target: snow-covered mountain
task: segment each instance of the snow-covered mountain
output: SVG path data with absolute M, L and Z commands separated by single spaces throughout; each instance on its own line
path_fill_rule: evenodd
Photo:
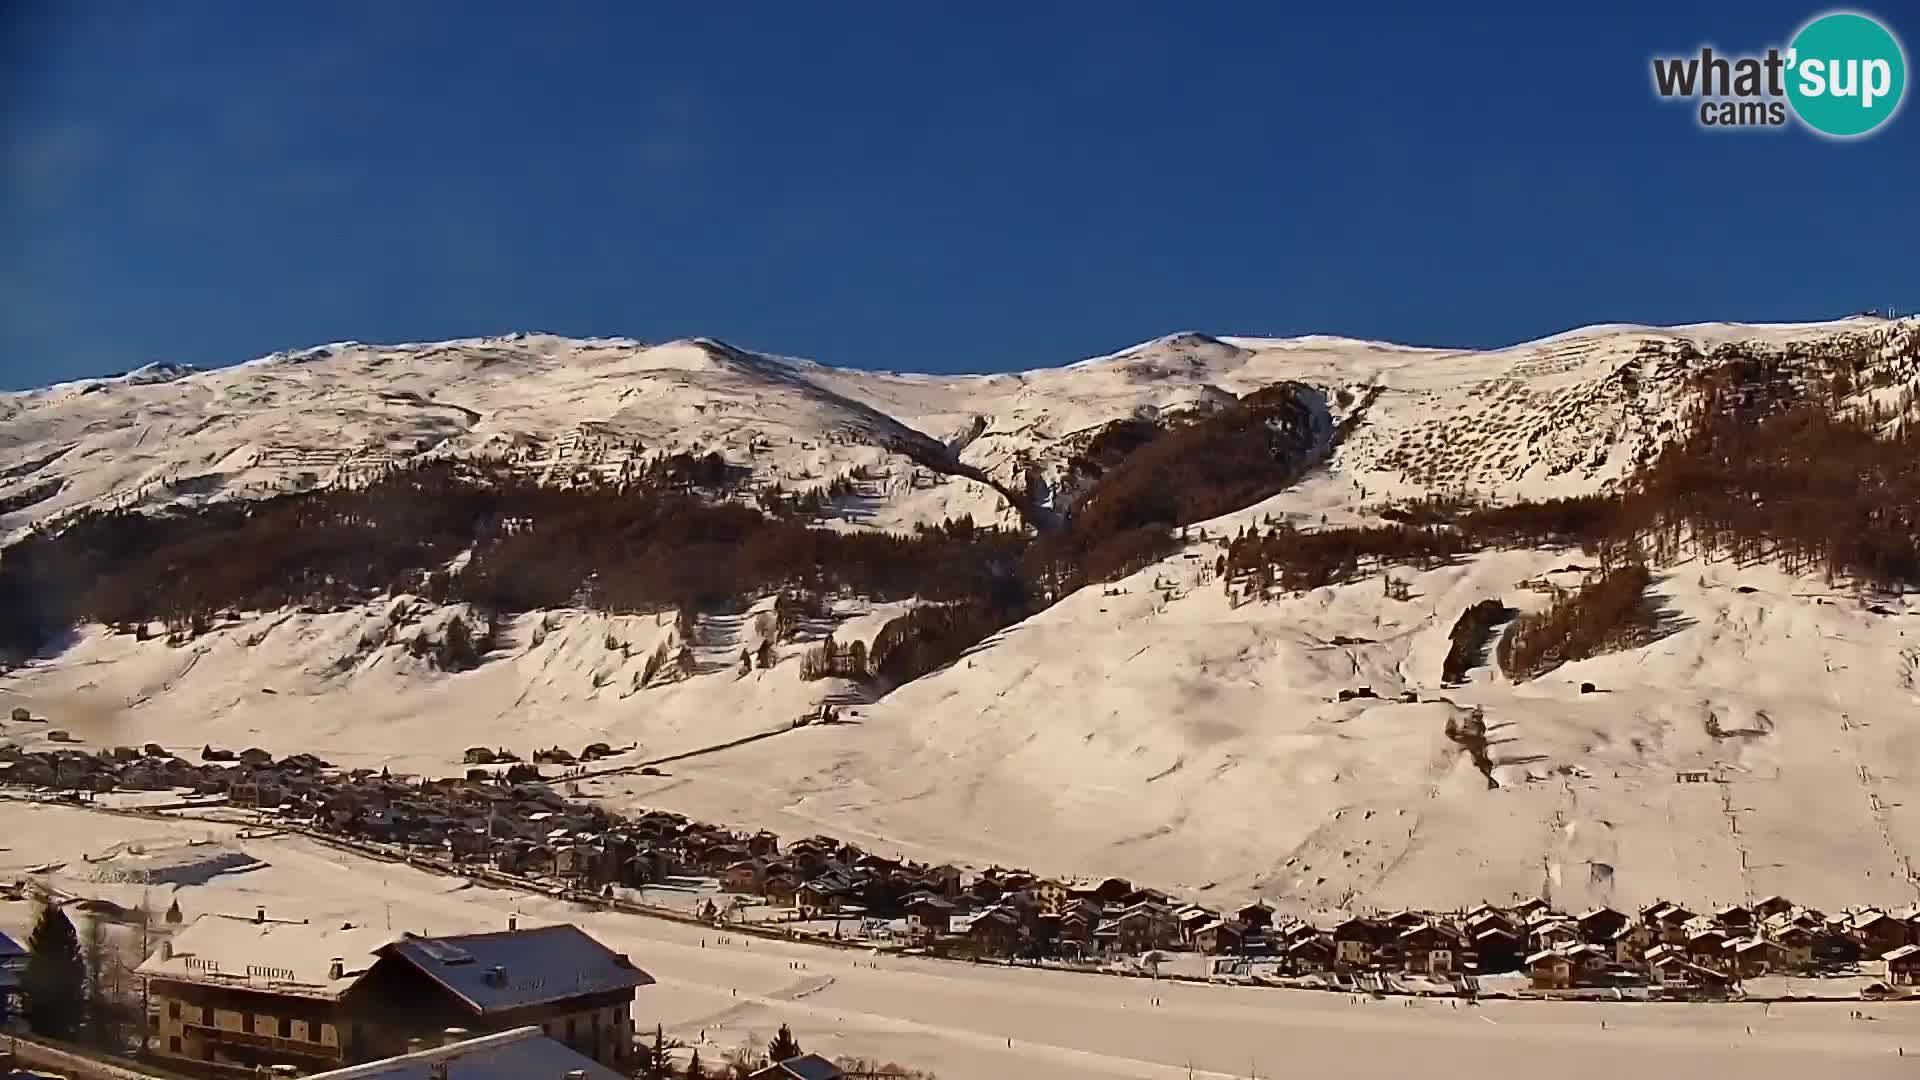
M 795 662 L 741 672 L 731 660 L 764 636 L 753 611 L 702 616 L 684 643 L 671 615 L 519 612 L 472 671 L 435 671 L 404 645 L 451 616 L 413 598 L 385 598 L 351 610 L 256 612 L 176 646 L 93 629 L 0 682 L 0 692 L 94 743 L 255 744 L 355 763 L 451 773 L 466 745 L 640 744 L 639 757 L 665 757 L 780 729 L 827 701 L 858 723 L 812 726 L 671 766 L 667 777 L 618 776 L 584 792 L 791 832 L 826 831 L 917 856 L 1023 865 L 1043 873 L 1122 873 L 1169 887 L 1319 907 L 1442 905 L 1547 890 L 1570 906 L 1666 896 L 1701 904 L 1779 892 L 1813 904 L 1914 900 L 1909 852 L 1920 851 L 1920 605 L 1854 596 L 1774 569 L 1691 562 L 1663 569 L 1656 586 L 1675 631 L 1649 646 L 1580 662 L 1520 685 L 1483 666 L 1458 687 L 1442 685 L 1449 630 L 1466 607 L 1489 596 L 1522 611 L 1542 606 L 1545 582 L 1577 582 L 1578 551 L 1501 551 L 1395 576 L 1408 598 L 1390 596 L 1377 578 L 1257 603 L 1235 603 L 1211 575 L 1225 535 L 1261 518 L 1364 522 L 1380 500 L 1433 493 L 1533 500 L 1609 489 L 1674 435 L 1697 399 L 1697 375 L 1734 354 L 1777 355 L 1810 380 L 1832 356 L 1851 357 L 1856 399 L 1910 404 L 1917 323 L 1861 319 L 1797 325 L 1600 326 L 1495 351 L 1436 350 L 1328 337 L 1265 339 L 1179 334 L 1062 367 L 986 376 L 933 376 L 849 370 L 697 340 L 661 344 L 529 335 L 398 346 L 336 344 L 205 371 L 167 366 L 0 397 L 0 530 L 13 534 L 88 507 L 160 507 L 358 482 L 392 465 L 444 457 L 497 459 L 551 484 L 619 476 L 652 454 L 716 452 L 760 483 L 801 489 L 846 476 L 836 527 L 901 529 L 960 515 L 1010 524 L 1062 515 L 1087 488 L 1076 458 L 1115 422 L 1205 413 L 1276 382 L 1308 387 L 1330 457 L 1290 490 L 1197 527 L 1182 551 L 1124 580 L 1085 589 L 999 634 L 952 665 L 886 693 L 840 680 L 800 680 Z M 904 607 L 846 598 L 784 654 L 831 630 L 841 642 L 866 640 Z M 1491 735 L 1490 777 L 1446 738 L 1447 723 L 1479 708 Z M 642 677 L 649 655 L 679 642 L 699 651 L 698 674 L 663 686 Z M 3 737 L 33 742 L 42 730 L 8 723 Z M 1675 783 L 1701 769 L 1727 783 Z
M 1684 378 L 1712 348 L 1741 341 L 1769 347 L 1866 339 L 1896 351 L 1915 326 L 1864 318 L 1826 324 L 1774 326 L 1594 327 L 1494 352 L 1433 350 L 1337 338 L 1260 339 L 1178 334 L 1064 367 L 984 376 L 942 377 L 852 370 L 746 351 L 702 338 L 651 346 L 627 339 L 573 340 L 535 334 L 387 347 L 346 343 L 278 354 L 214 371 L 154 364 L 118 378 L 88 380 L 0 396 L 0 523 L 4 532 L 84 507 L 163 505 L 350 483 L 394 464 L 451 455 L 503 459 L 551 483 L 585 473 L 610 478 L 644 454 L 715 450 L 762 482 L 801 488 L 865 467 L 859 495 L 844 506 L 847 521 L 888 529 L 970 512 L 979 522 L 1016 520 L 1007 500 L 973 472 L 1048 507 L 1071 498 L 1068 458 L 1096 432 L 1113 421 L 1207 409 L 1284 379 L 1323 389 L 1335 421 L 1364 401 L 1367 414 L 1334 463 L 1336 474 L 1373 494 L 1460 490 L 1504 497 L 1537 497 L 1591 490 L 1621 478 L 1685 409 Z

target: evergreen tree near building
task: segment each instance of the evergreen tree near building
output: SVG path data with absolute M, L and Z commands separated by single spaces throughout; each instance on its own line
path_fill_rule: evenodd
M 662 1027 L 657 1024 L 654 1040 L 647 1051 L 641 1074 L 649 1080 L 671 1080 L 674 1073 Z
M 788 1025 L 783 1023 L 774 1038 L 769 1042 L 767 1050 L 770 1063 L 777 1063 L 801 1056 L 804 1052 L 792 1034 Z
M 43 906 L 29 938 L 27 966 L 22 980 L 27 997 L 26 1017 L 34 1032 L 55 1038 L 70 1039 L 79 1031 L 85 1019 L 88 973 L 78 934 L 64 911 L 50 903 Z
M 686 1067 L 685 1076 L 688 1080 L 705 1080 L 707 1074 L 700 1059 L 699 1051 L 696 1047 L 692 1052 Z

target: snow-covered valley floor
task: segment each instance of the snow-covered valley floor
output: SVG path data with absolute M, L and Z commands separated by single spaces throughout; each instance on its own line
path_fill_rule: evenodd
M 1798 1080 L 1810 1076 L 1871 1080 L 1910 1075 L 1920 1048 L 1920 1009 L 1890 1005 L 1832 1004 L 1639 1005 L 1488 1002 L 1474 1008 L 1435 1000 L 1358 1002 L 1339 994 L 1184 984 L 895 958 L 764 941 L 720 943 L 716 933 L 696 926 L 583 911 L 557 902 L 460 884 L 410 868 L 366 861 L 294 836 L 242 841 L 223 823 L 128 819 L 71 808 L 0 802 L 0 876 L 14 877 L 48 862 L 71 863 L 118 843 L 141 842 L 151 848 L 212 838 L 243 850 L 265 866 L 146 896 L 157 908 L 176 898 L 188 919 L 205 912 L 248 913 L 264 905 L 272 916 L 436 932 L 495 929 L 517 912 L 522 925 L 571 920 L 628 955 L 660 981 L 640 993 L 635 1023 L 700 1045 L 707 1060 L 747 1040 L 761 1043 L 785 1022 L 808 1050 L 896 1059 L 956 1080 L 993 1076 L 1016 1080 L 1416 1075 L 1444 1080 L 1503 1080 L 1550 1071 L 1569 1080 L 1741 1076 L 1757 1080 Z M 94 883 L 69 866 L 44 877 L 50 884 L 131 905 L 143 899 L 141 886 Z M 0 903 L 0 930 L 24 933 L 31 905 Z

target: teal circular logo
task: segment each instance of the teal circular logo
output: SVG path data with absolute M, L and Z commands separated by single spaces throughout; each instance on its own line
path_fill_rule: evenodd
M 1787 95 L 1797 116 L 1808 126 L 1825 135 L 1843 138 L 1864 135 L 1888 121 L 1899 107 L 1905 84 L 1905 58 L 1899 43 L 1883 25 L 1869 17 L 1848 11 L 1820 16 L 1801 29 L 1791 43 L 1787 61 L 1789 69 Z

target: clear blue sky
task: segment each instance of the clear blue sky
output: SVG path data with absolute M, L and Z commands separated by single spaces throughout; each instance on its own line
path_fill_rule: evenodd
M 842 364 L 960 372 L 1064 362 L 1179 329 L 1266 334 L 1325 332 L 1445 345 L 1497 345 L 1596 321 L 1789 320 L 1920 301 L 1920 117 L 1912 103 L 1878 136 L 1830 143 L 1802 131 L 1718 134 L 1698 130 L 1687 106 L 1656 102 L 1647 69 L 1651 54 L 1782 45 L 1819 5 L 1768 3 L 1467 4 L 1393 3 L 1290 4 L 810 4 L 42 3 L 0 6 L 0 385 L 19 387 L 165 360 L 214 365 L 326 340 L 414 340 L 526 330 L 664 338 L 700 334 Z M 1870 4 L 1916 52 L 1920 21 L 1907 0 Z

